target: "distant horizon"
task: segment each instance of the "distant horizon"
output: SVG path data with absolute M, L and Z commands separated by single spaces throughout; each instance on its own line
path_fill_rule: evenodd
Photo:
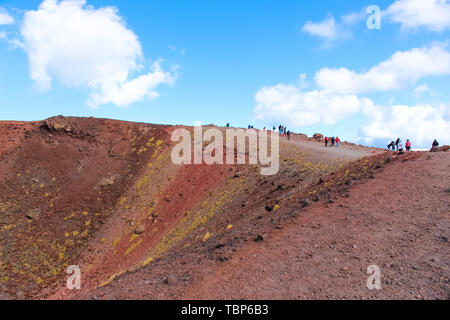
M 144 124 L 164 126 L 170 126 L 175 127 L 179 126 L 186 127 L 194 127 L 194 124 L 186 124 L 180 123 L 176 124 L 164 123 L 160 123 L 140 121 L 131 121 L 119 119 L 111 118 L 100 118 L 88 116 L 55 115 L 57 116 L 53 116 L 37 120 L 0 120 L 0 122 L 15 122 L 19 123 L 24 122 L 40 122 L 45 120 L 62 116 L 62 117 L 67 118 L 95 118 L 101 120 L 107 120 L 127 122 L 140 124 Z M 387 149 L 388 140 L 386 142 L 386 146 L 382 145 L 378 146 L 373 146 L 362 143 L 353 142 L 345 139 L 341 139 L 342 142 L 354 144 L 360 146 L 372 148 Z M 322 132 L 307 133 L 303 132 L 294 131 L 290 130 L 292 134 L 299 135 L 305 135 L 309 138 L 313 138 L 314 134 L 321 134 L 324 136 L 333 137 Z M 203 127 L 212 126 L 219 128 L 226 128 L 226 124 L 221 125 L 213 123 L 203 123 Z M 429 151 L 431 148 L 414 148 L 413 146 L 412 151 Z M 230 123 L 230 128 L 241 129 L 247 130 L 247 127 L 239 126 L 234 126 Z M 267 131 L 273 131 L 273 126 L 269 127 L 265 126 Z M 252 129 L 259 130 L 263 130 L 264 127 L 260 128 L 256 127 Z M 334 137 L 341 137 L 340 135 L 335 135 Z M 397 139 L 390 139 L 389 141 Z

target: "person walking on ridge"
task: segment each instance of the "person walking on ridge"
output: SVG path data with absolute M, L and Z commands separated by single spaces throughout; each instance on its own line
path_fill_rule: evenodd
M 439 144 L 437 140 L 435 139 L 432 145 L 432 149 L 439 147 Z
M 396 144 L 396 150 L 399 151 L 400 143 L 401 143 L 401 139 L 399 137 L 396 141 L 395 146 Z
M 394 141 L 390 141 L 392 142 L 388 145 L 388 149 L 394 151 L 395 151 L 395 142 Z
M 411 151 L 412 144 L 411 143 L 409 139 L 408 139 L 405 145 L 406 151 L 409 152 Z

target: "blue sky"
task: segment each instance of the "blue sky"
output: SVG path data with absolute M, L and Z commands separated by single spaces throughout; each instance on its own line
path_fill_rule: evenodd
M 278 123 L 284 123 L 297 132 L 309 133 L 319 132 L 370 145 L 384 145 L 386 141 L 401 135 L 402 139 L 410 138 L 420 147 L 430 146 L 434 136 L 442 143 L 449 143 L 450 69 L 447 43 L 450 38 L 450 3 L 446 0 L 420 0 L 424 5 L 415 0 L 365 1 L 263 1 L 159 1 L 87 0 L 86 4 L 75 0 L 62 1 L 48 0 L 53 5 L 37 11 L 42 1 L 0 1 L 0 120 L 38 120 L 61 114 L 68 116 L 89 116 L 155 123 L 193 125 L 194 121 L 223 125 L 228 122 L 235 126 L 245 127 L 250 123 L 260 128 Z M 135 59 L 139 67 L 127 66 L 127 80 L 117 76 L 116 83 L 104 78 L 105 72 L 91 80 L 88 74 L 81 79 L 72 75 L 78 70 L 103 60 L 102 54 L 111 61 L 118 59 L 117 65 Z M 89 21 L 67 31 L 67 37 L 71 39 L 70 32 L 77 32 L 71 44 L 57 44 L 51 33 L 41 37 L 39 31 L 47 27 L 66 30 L 64 15 L 70 15 L 71 8 Z M 115 30 L 114 17 L 122 18 L 123 42 L 103 52 L 95 37 L 114 42 L 122 35 L 104 29 L 94 36 L 89 25 L 96 18 L 103 21 L 112 19 L 108 26 Z M 133 79 L 141 79 L 147 95 L 122 100 L 126 92 L 118 90 Z M 375 4 L 383 11 L 380 30 L 368 30 L 365 9 Z M 51 87 L 46 86 L 43 77 L 31 75 L 41 66 L 31 62 L 31 58 L 42 57 L 43 51 L 49 54 L 46 73 L 51 79 Z M 142 52 L 121 50 L 132 38 L 128 32 L 135 35 Z M 317 73 L 327 68 L 334 71 L 325 75 L 337 80 L 331 84 L 316 80 Z M 364 76 L 367 71 L 388 60 L 396 53 L 405 53 L 399 59 Z M 338 72 L 338 68 L 345 68 L 354 76 L 344 90 L 335 84 L 346 79 L 347 72 Z M 156 86 L 150 86 L 141 75 L 154 76 L 159 70 L 162 78 Z M 84 36 L 93 42 L 85 48 L 76 43 Z M 432 72 L 425 58 L 443 65 Z M 2 14 L 13 18 L 15 22 L 2 24 Z M 383 86 L 385 76 L 395 78 L 390 86 Z M 118 8 L 115 13 L 99 11 L 108 6 Z M 382 77 L 371 85 L 359 85 L 371 81 L 373 75 Z M 72 2 L 73 6 L 63 11 L 63 2 Z M 83 50 L 78 59 L 73 56 L 80 46 Z M 344 17 L 351 14 L 356 18 L 346 23 Z M 309 23 L 313 25 L 312 32 L 304 27 Z M 100 98 L 92 104 L 94 94 Z M 301 84 L 300 78 L 303 73 L 306 78 Z M 31 10 L 37 14 L 26 16 Z M 411 64 L 404 67 L 403 60 Z

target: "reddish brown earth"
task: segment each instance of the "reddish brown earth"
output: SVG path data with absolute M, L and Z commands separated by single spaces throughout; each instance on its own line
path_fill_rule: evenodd
M 289 141 L 282 137 L 280 148 L 280 171 L 276 176 L 261 177 L 258 166 L 239 165 L 218 166 L 197 165 L 175 166 L 170 159 L 172 127 L 107 120 L 57 117 L 41 122 L 22 123 L 10 122 L 0 124 L 0 299 L 271 299 L 449 299 L 449 174 L 450 152 L 395 154 L 346 143 L 339 148 L 326 148 L 320 143 L 301 135 L 295 136 Z M 79 265 L 82 272 L 82 291 L 71 291 L 66 288 L 66 270 L 69 265 Z M 382 272 L 382 291 L 369 291 L 366 286 L 368 265 L 379 265 Z

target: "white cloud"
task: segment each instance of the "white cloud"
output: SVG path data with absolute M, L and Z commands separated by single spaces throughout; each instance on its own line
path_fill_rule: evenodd
M 254 97 L 257 104 L 254 110 L 255 117 L 259 120 L 263 120 L 272 123 L 282 122 L 295 127 L 322 123 L 329 124 L 334 124 L 343 119 L 358 112 L 363 107 L 372 102 L 368 99 L 364 98 L 359 98 L 354 95 L 338 95 L 328 91 L 320 91 L 318 90 L 303 92 L 297 86 L 290 84 L 281 84 L 271 87 L 265 87 L 259 90 Z
M 418 96 L 419 96 L 424 93 L 427 92 L 431 91 L 431 90 L 428 85 L 424 84 L 417 86 L 414 91 L 417 97 Z
M 175 80 L 175 76 L 162 70 L 159 63 L 154 64 L 152 70 L 148 73 L 131 78 L 132 75 L 142 71 L 144 59 L 140 42 L 134 32 L 128 28 L 115 7 L 104 7 L 97 9 L 86 5 L 86 0 L 44 0 L 37 11 L 26 11 L 21 31 L 24 41 L 23 46 L 28 55 L 31 71 L 31 77 L 42 89 L 47 90 L 51 88 L 53 79 L 68 87 L 88 88 L 91 92 L 89 99 L 89 104 L 94 107 L 106 103 L 113 103 L 119 106 L 124 106 L 141 100 L 155 98 L 158 94 L 155 90 L 158 85 L 163 83 L 172 84 Z
M 450 144 L 450 105 L 440 105 L 420 104 L 413 106 L 402 105 L 386 106 L 375 105 L 374 101 L 357 95 L 364 92 L 400 89 L 426 76 L 450 74 L 450 54 L 442 47 L 434 46 L 430 48 L 419 48 L 408 51 L 395 53 L 391 58 L 377 65 L 362 74 L 346 69 L 323 69 L 316 73 L 315 81 L 318 89 L 310 91 L 302 91 L 302 82 L 306 80 L 306 75 L 302 74 L 298 85 L 288 84 L 281 84 L 271 87 L 263 87 L 255 95 L 256 106 L 254 112 L 256 119 L 271 123 L 285 123 L 290 126 L 295 127 L 320 124 L 332 125 L 353 115 L 363 116 L 367 120 L 367 125 L 355 124 L 360 129 L 355 141 L 371 145 L 385 147 L 388 141 L 399 137 L 404 141 L 409 138 L 415 148 L 429 148 L 433 140 L 437 139 L 441 144 Z M 414 93 L 418 96 L 426 92 L 433 92 L 426 83 L 415 86 Z
M 346 25 L 353 25 L 360 22 L 365 20 L 366 18 L 366 14 L 362 11 L 360 12 L 355 12 L 342 16 L 341 21 Z
M 408 84 L 416 81 L 424 77 L 438 75 L 446 75 L 450 74 L 450 53 L 441 47 L 437 46 L 429 48 L 416 48 L 408 51 L 398 52 L 394 54 L 391 58 L 373 67 L 368 72 L 359 73 L 345 68 L 335 69 L 325 68 L 318 71 L 315 76 L 315 80 L 318 86 L 326 90 L 330 90 L 342 94 L 355 94 L 371 92 L 384 91 L 403 89 Z
M 14 18 L 10 15 L 8 14 L 6 10 L 0 7 L 0 25 L 8 25 L 14 23 Z
M 398 105 L 391 107 L 387 107 L 370 105 L 366 105 L 363 109 L 367 118 L 371 119 L 369 124 L 360 128 L 361 139 L 366 143 L 371 144 L 375 143 L 382 144 L 387 141 L 393 140 L 399 137 L 405 142 L 409 138 L 415 148 L 429 148 L 435 138 L 442 144 L 450 144 L 450 139 L 449 135 L 450 129 L 450 107 L 444 105 L 437 107 L 424 104 L 411 107 L 403 105 Z
M 365 14 L 362 12 L 355 12 L 342 16 L 337 22 L 331 13 L 327 18 L 322 21 L 317 23 L 309 21 L 303 26 L 302 31 L 308 33 L 313 36 L 316 36 L 323 39 L 325 42 L 324 44 L 327 46 L 331 45 L 333 42 L 339 39 L 347 39 L 352 37 L 351 27 L 357 23 L 362 22 L 365 18 Z
M 316 36 L 327 39 L 328 40 L 333 40 L 337 37 L 338 33 L 337 32 L 336 23 L 334 17 L 331 16 L 321 22 L 317 23 L 312 22 L 308 22 L 303 26 L 302 30 L 314 36 Z
M 174 84 L 175 79 L 172 75 L 162 70 L 158 61 L 152 65 L 152 72 L 145 75 L 142 75 L 129 81 L 122 83 L 113 83 L 103 86 L 101 93 L 96 93 L 92 95 L 90 105 L 96 106 L 101 104 L 112 103 L 122 107 L 145 99 L 153 99 L 158 97 L 159 93 L 153 90 L 161 83 Z
M 433 31 L 440 32 L 450 27 L 450 0 L 397 0 L 386 10 L 385 14 L 390 18 L 391 22 L 400 23 L 403 29 L 412 29 L 425 28 Z
M 363 114 L 369 123 L 359 128 L 359 136 L 354 140 L 367 144 L 385 147 L 387 142 L 399 137 L 404 141 L 410 139 L 415 148 L 425 148 L 430 147 L 433 140 L 437 139 L 442 144 L 450 144 L 450 106 L 444 105 L 434 107 L 427 104 L 414 106 L 396 105 L 391 107 L 376 105 L 368 98 L 362 98 L 355 95 L 344 95 L 331 92 L 318 90 L 303 92 L 297 87 L 291 84 L 278 84 L 280 85 L 260 89 L 255 96 L 256 105 L 254 112 L 256 119 L 272 123 L 283 123 L 295 127 L 320 124 L 332 125 L 352 115 Z

